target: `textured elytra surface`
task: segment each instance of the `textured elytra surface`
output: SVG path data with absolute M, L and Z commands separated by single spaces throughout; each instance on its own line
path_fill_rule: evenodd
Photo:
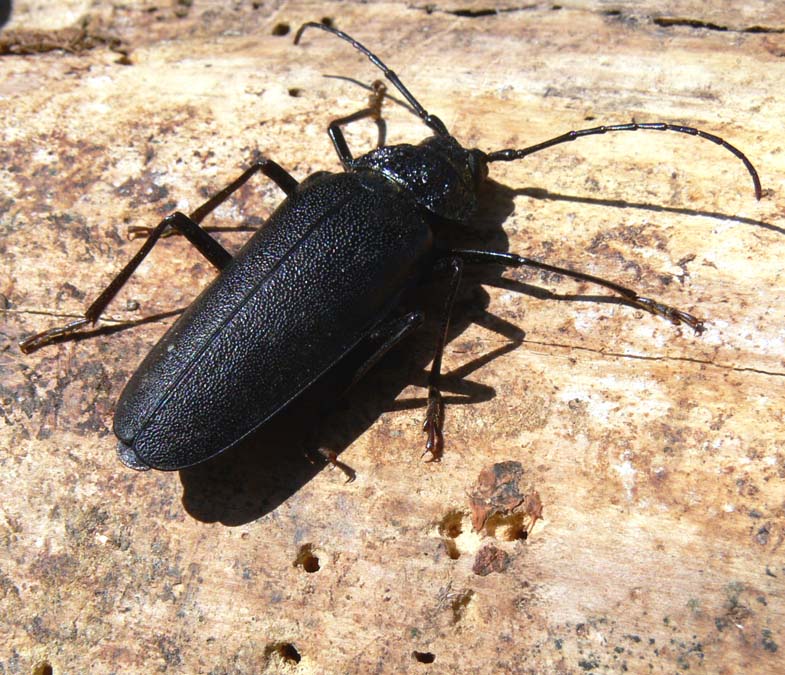
M 59 3 L 56 11 L 17 1 L 11 29 L 60 30 L 90 10 L 100 30 L 121 39 L 131 65 L 108 46 L 7 56 L 0 61 L 2 292 L 4 296 L 0 524 L 0 662 L 5 671 L 26 673 L 45 661 L 57 672 L 581 672 L 776 672 L 783 646 L 782 276 L 781 90 L 784 16 L 775 3 L 641 3 L 545 5 L 490 15 L 480 3 L 437 5 L 430 10 L 395 5 L 199 3 Z M 238 174 L 259 149 L 299 177 L 339 166 L 324 131 L 329 120 L 364 106 L 368 92 L 322 74 L 347 75 L 367 84 L 379 76 L 366 60 L 326 35 L 308 35 L 299 49 L 276 27 L 329 17 L 383 56 L 428 109 L 440 115 L 463 144 L 489 149 L 526 145 L 569 129 L 633 119 L 691 124 L 719 134 L 748 152 L 762 174 L 766 194 L 757 204 L 742 166 L 721 149 L 696 139 L 641 133 L 585 140 L 494 169 L 482 216 L 461 234 L 467 244 L 516 251 L 620 281 L 709 320 L 702 337 L 598 298 L 601 290 L 536 273 L 472 272 L 458 298 L 453 338 L 445 358 L 448 402 L 445 460 L 437 466 L 420 462 L 425 373 L 436 334 L 432 325 L 381 364 L 327 423 L 324 437 L 358 473 L 354 483 L 300 460 L 299 435 L 313 425 L 307 409 L 216 465 L 177 474 L 135 474 L 117 464 L 110 424 L 119 390 L 172 318 L 21 357 L 16 340 L 79 313 L 139 244 L 126 241 L 128 225 L 151 225 L 174 208 L 191 209 Z M 212 277 L 210 266 L 180 240 L 163 242 L 111 309 L 112 319 L 131 321 L 184 307 Z M 517 460 L 544 503 L 543 518 L 525 542 L 472 533 L 468 493 L 483 468 Z M 258 226 L 280 200 L 278 188 L 259 179 L 210 221 L 221 227 Z M 386 105 L 391 142 L 417 142 L 425 130 L 399 106 Z M 472 570 L 481 550 L 505 553 L 504 570 L 480 576 Z M 375 131 L 371 124 L 350 132 L 352 148 L 370 147 Z M 217 235 L 234 252 L 248 234 L 228 232 Z M 434 283 L 423 304 L 433 314 L 441 288 Z M 319 561 L 315 572 L 302 563 L 304 545 Z M 546 300 L 542 289 L 570 296 Z
M 147 357 L 122 394 L 115 417 L 114 430 L 144 464 L 161 469 L 181 469 L 218 454 L 255 429 L 347 357 L 395 307 L 395 299 L 432 267 L 431 234 L 424 218 L 410 201 L 404 201 L 399 189 L 377 174 L 340 173 L 320 176 L 299 186 L 237 255 L 205 293 L 201 294 Z

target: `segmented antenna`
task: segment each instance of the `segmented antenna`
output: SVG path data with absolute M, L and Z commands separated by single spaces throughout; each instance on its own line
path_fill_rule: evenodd
M 523 149 L 505 149 L 485 154 L 484 159 L 488 162 L 516 160 L 550 147 L 586 136 L 622 131 L 652 130 L 661 131 L 670 131 L 700 137 L 719 145 L 729 151 L 742 161 L 753 181 L 756 199 L 760 200 L 762 196 L 762 189 L 757 171 L 743 152 L 720 137 L 692 127 L 659 122 L 655 123 L 633 123 L 602 126 L 572 131 Z M 449 136 L 449 132 L 444 124 L 438 117 L 427 112 L 400 80 L 396 73 L 385 65 L 377 56 L 356 40 L 344 32 L 325 24 L 314 22 L 307 22 L 300 27 L 294 38 L 294 44 L 298 44 L 304 31 L 309 28 L 315 28 L 332 34 L 351 44 L 353 48 L 364 54 L 384 75 L 403 96 L 423 122 L 438 135 Z
M 757 171 L 744 153 L 718 136 L 692 127 L 662 123 L 633 123 L 603 126 L 569 132 L 543 142 L 521 149 L 508 149 L 491 152 L 486 155 L 487 162 L 516 160 L 550 147 L 586 136 L 604 134 L 609 132 L 647 130 L 670 131 L 687 134 L 706 139 L 728 150 L 743 162 L 753 181 L 756 199 L 760 200 L 762 195 L 761 183 Z
M 428 113 L 400 80 L 396 73 L 384 64 L 381 59 L 356 40 L 344 32 L 327 25 L 315 22 L 307 22 L 298 29 L 294 39 L 294 45 L 298 44 L 302 35 L 307 28 L 316 28 L 332 34 L 342 39 L 352 45 L 352 47 L 364 54 L 374 65 L 382 71 L 384 75 L 403 96 L 426 125 L 437 134 L 443 136 L 450 135 L 444 123 L 436 116 Z

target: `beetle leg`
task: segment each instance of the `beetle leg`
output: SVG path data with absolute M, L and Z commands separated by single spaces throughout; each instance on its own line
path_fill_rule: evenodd
M 155 228 L 137 228 L 136 233 L 143 232 L 148 237 L 136 254 L 88 308 L 82 317 L 62 326 L 53 328 L 34 335 L 19 343 L 22 352 L 29 353 L 54 342 L 68 339 L 98 320 L 106 308 L 160 238 L 167 232 L 173 230 L 185 236 L 206 259 L 220 271 L 233 259 L 231 255 L 199 225 L 205 217 L 245 183 L 258 171 L 273 179 L 288 195 L 296 188 L 298 182 L 274 161 L 263 159 L 256 162 L 231 183 L 205 202 L 188 216 L 179 212 L 166 216 Z
M 373 83 L 368 107 L 353 114 L 332 121 L 328 127 L 328 133 L 344 168 L 348 170 L 353 159 L 353 156 L 344 137 L 341 127 L 348 124 L 370 117 L 375 121 L 378 130 L 377 147 L 384 146 L 386 138 L 386 123 L 381 114 L 381 108 L 386 91 L 386 87 L 383 82 L 378 80 Z
M 272 180 L 288 196 L 292 194 L 298 185 L 298 181 L 292 177 L 289 173 L 274 161 L 262 157 L 257 160 L 234 181 L 217 193 L 189 216 L 198 223 L 207 215 L 250 179 L 255 173 L 260 172 Z
M 444 443 L 442 434 L 444 419 L 444 404 L 439 386 L 440 382 L 443 352 L 447 341 L 450 319 L 455 299 L 462 275 L 463 262 L 461 258 L 451 254 L 446 258 L 442 259 L 437 263 L 438 267 L 449 266 L 451 276 L 442 311 L 440 331 L 428 380 L 428 400 L 425 420 L 423 426 L 423 430 L 427 435 L 426 447 L 423 455 L 430 453 L 432 461 L 439 461 L 441 457 Z
M 321 459 L 329 464 L 334 468 L 338 468 L 346 477 L 346 483 L 354 482 L 356 478 L 356 471 L 351 467 L 338 459 L 337 453 L 329 448 L 319 447 L 314 451 L 314 455 L 318 454 Z M 314 462 L 313 458 L 311 461 Z
M 256 161 L 235 180 L 221 190 L 190 214 L 190 219 L 198 224 L 210 213 L 247 182 L 255 173 L 260 172 L 270 179 L 288 196 L 292 194 L 298 185 L 298 181 L 291 176 L 288 172 L 275 162 L 264 157 Z M 150 236 L 154 229 L 144 226 L 132 226 L 128 231 L 130 239 L 142 236 Z M 165 237 L 178 231 L 169 229 L 159 236 Z
M 63 326 L 53 328 L 29 337 L 18 344 L 23 353 L 30 353 L 48 344 L 70 338 L 84 328 L 95 323 L 100 317 L 108 305 L 167 229 L 173 228 L 185 235 L 194 245 L 212 264 L 221 269 L 231 260 L 231 256 L 208 234 L 201 229 L 198 224 L 183 214 L 177 212 L 165 218 L 152 230 L 141 248 L 137 253 L 88 308 L 82 317 Z
M 449 255 L 456 256 L 468 263 L 495 263 L 510 267 L 528 266 L 566 276 L 581 281 L 587 281 L 608 288 L 620 296 L 630 305 L 671 321 L 675 325 L 684 324 L 690 327 L 698 334 L 702 333 L 704 329 L 704 322 L 691 314 L 649 298 L 641 296 L 633 290 L 607 280 L 588 274 L 554 266 L 514 254 L 508 253 L 467 249 L 467 250 L 450 250 Z
M 365 340 L 374 342 L 381 340 L 381 342 L 359 367 L 348 386 L 347 391 L 363 378 L 372 367 L 389 351 L 401 341 L 421 326 L 426 316 L 422 311 L 418 310 L 399 317 L 386 321 L 375 329 Z
M 353 351 L 359 366 L 355 371 L 356 363 L 352 363 L 347 372 L 353 374 L 349 384 L 345 386 L 345 380 L 341 380 L 335 388 L 341 392 L 336 400 L 353 387 L 387 352 L 422 325 L 425 318 L 424 312 L 418 310 L 386 320 L 376 327 Z M 347 483 L 354 481 L 357 472 L 337 458 L 337 453 L 329 448 L 318 445 L 320 423 L 312 427 L 306 453 L 313 464 L 320 459 L 343 471 L 347 478 Z

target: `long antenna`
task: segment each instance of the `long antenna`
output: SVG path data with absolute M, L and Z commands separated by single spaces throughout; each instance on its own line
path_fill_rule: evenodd
M 550 147 L 586 136 L 604 134 L 609 132 L 647 130 L 670 131 L 687 134 L 706 139 L 728 150 L 743 162 L 753 181 L 756 199 L 760 201 L 762 194 L 761 184 L 757 171 L 744 153 L 718 136 L 709 133 L 692 127 L 662 123 L 633 123 L 594 127 L 582 130 L 572 131 L 543 142 L 521 149 L 507 149 L 488 153 L 486 157 L 487 162 L 516 160 Z
M 316 28 L 332 34 L 351 44 L 354 48 L 362 53 L 377 67 L 382 71 L 384 75 L 403 96 L 426 125 L 439 135 L 444 136 L 450 136 L 449 132 L 443 122 L 436 116 L 428 113 L 400 80 L 396 73 L 385 65 L 377 56 L 356 40 L 344 32 L 322 23 L 312 22 L 306 22 L 298 30 L 294 39 L 294 45 L 299 44 L 300 39 L 305 30 L 309 28 Z

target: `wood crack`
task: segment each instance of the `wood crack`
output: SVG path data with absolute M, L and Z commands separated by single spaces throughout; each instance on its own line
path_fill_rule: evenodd
M 547 347 L 552 347 L 577 351 L 582 351 L 612 357 L 637 360 L 652 361 L 668 361 L 687 362 L 715 367 L 720 369 L 738 372 L 750 372 L 767 376 L 785 377 L 785 372 L 773 371 L 746 366 L 719 363 L 709 359 L 703 359 L 692 357 L 634 354 L 616 352 L 577 345 L 529 340 L 524 340 L 523 343 Z
M 652 22 L 656 25 L 667 28 L 674 27 L 689 27 L 721 32 L 747 33 L 780 34 L 785 33 L 785 28 L 763 26 L 755 25 L 747 27 L 739 28 L 717 24 L 699 19 L 693 19 L 681 17 L 654 17 Z
M 465 18 L 480 18 L 518 12 L 535 10 L 541 7 L 538 3 L 534 3 L 520 6 L 496 8 L 495 7 L 479 8 L 444 9 L 433 3 L 429 3 L 424 5 L 410 5 L 410 8 L 419 11 L 424 11 L 428 14 L 439 13 Z M 560 9 L 560 7 L 554 5 L 552 9 Z

